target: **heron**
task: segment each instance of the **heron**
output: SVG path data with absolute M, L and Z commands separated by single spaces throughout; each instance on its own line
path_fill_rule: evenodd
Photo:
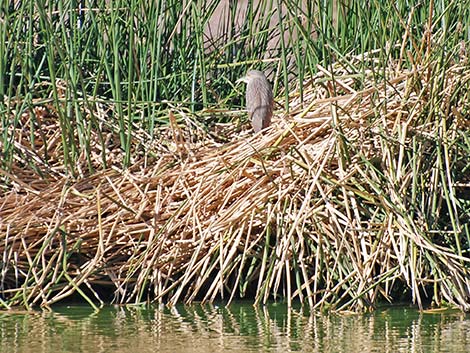
M 249 70 L 245 76 L 237 81 L 247 83 L 246 92 L 246 103 L 248 114 L 255 132 L 258 132 L 268 127 L 271 123 L 271 118 L 273 114 L 274 99 L 271 86 L 263 72 L 256 70 Z

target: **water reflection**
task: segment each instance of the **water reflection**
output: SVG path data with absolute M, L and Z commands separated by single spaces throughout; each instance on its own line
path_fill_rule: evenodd
M 468 316 L 459 312 L 424 314 L 409 308 L 387 308 L 367 315 L 307 314 L 300 309 L 289 310 L 282 305 L 255 308 L 248 304 L 233 304 L 228 308 L 217 306 L 180 306 L 169 309 L 164 307 L 108 307 L 96 313 L 84 306 L 58 307 L 52 312 L 0 312 L 0 352 L 165 352 L 219 352 L 223 351 L 240 352 L 447 352 L 470 352 L 470 321 Z

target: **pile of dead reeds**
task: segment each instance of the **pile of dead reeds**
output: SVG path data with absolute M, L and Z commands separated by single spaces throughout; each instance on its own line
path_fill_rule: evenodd
M 133 166 L 126 171 L 113 167 L 74 179 L 59 170 L 61 149 L 53 112 L 41 125 L 41 146 L 21 145 L 27 124 L 16 126 L 16 143 L 30 157 L 57 151 L 57 163 L 27 167 L 24 160 L 16 163 L 10 171 L 1 171 L 4 184 L 0 200 L 1 263 L 0 298 L 4 307 L 15 305 L 49 305 L 77 293 L 94 306 L 110 296 L 116 303 L 136 303 L 148 300 L 169 302 L 255 297 L 257 303 L 273 299 L 299 300 L 312 308 L 331 306 L 336 309 L 369 307 L 384 299 L 391 301 L 408 299 L 420 304 L 431 300 L 438 305 L 448 302 L 469 310 L 470 285 L 469 281 L 470 143 L 468 128 L 470 68 L 457 62 L 443 71 L 434 72 L 431 64 L 408 71 L 382 68 L 377 71 L 352 72 L 338 64 L 330 70 L 319 68 L 319 74 L 303 85 L 303 97 L 290 94 L 290 115 L 279 113 L 272 126 L 263 134 L 230 135 L 231 142 L 217 143 L 207 135 L 203 143 L 188 138 L 188 129 L 176 124 L 177 110 L 169 112 L 172 123 L 161 142 L 152 147 L 154 156 L 136 154 Z M 97 159 L 115 156 L 111 150 L 95 152 Z

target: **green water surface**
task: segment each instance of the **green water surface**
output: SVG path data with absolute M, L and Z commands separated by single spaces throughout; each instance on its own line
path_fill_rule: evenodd
M 470 316 L 457 311 L 445 312 L 421 313 L 415 309 L 404 307 L 384 308 L 369 314 L 310 314 L 297 310 L 289 310 L 282 304 L 256 308 L 250 304 L 237 303 L 229 307 L 192 305 L 172 308 L 158 307 L 108 306 L 96 313 L 87 306 L 56 306 L 52 312 L 28 312 L 16 311 L 0 312 L 0 352 L 134 352 L 297 352 L 470 352 Z

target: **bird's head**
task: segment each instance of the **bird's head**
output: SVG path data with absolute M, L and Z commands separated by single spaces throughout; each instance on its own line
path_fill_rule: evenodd
M 258 70 L 249 70 L 244 77 L 241 78 L 236 81 L 238 83 L 243 82 L 248 84 L 248 83 L 254 79 L 262 79 L 266 80 L 264 73 Z

